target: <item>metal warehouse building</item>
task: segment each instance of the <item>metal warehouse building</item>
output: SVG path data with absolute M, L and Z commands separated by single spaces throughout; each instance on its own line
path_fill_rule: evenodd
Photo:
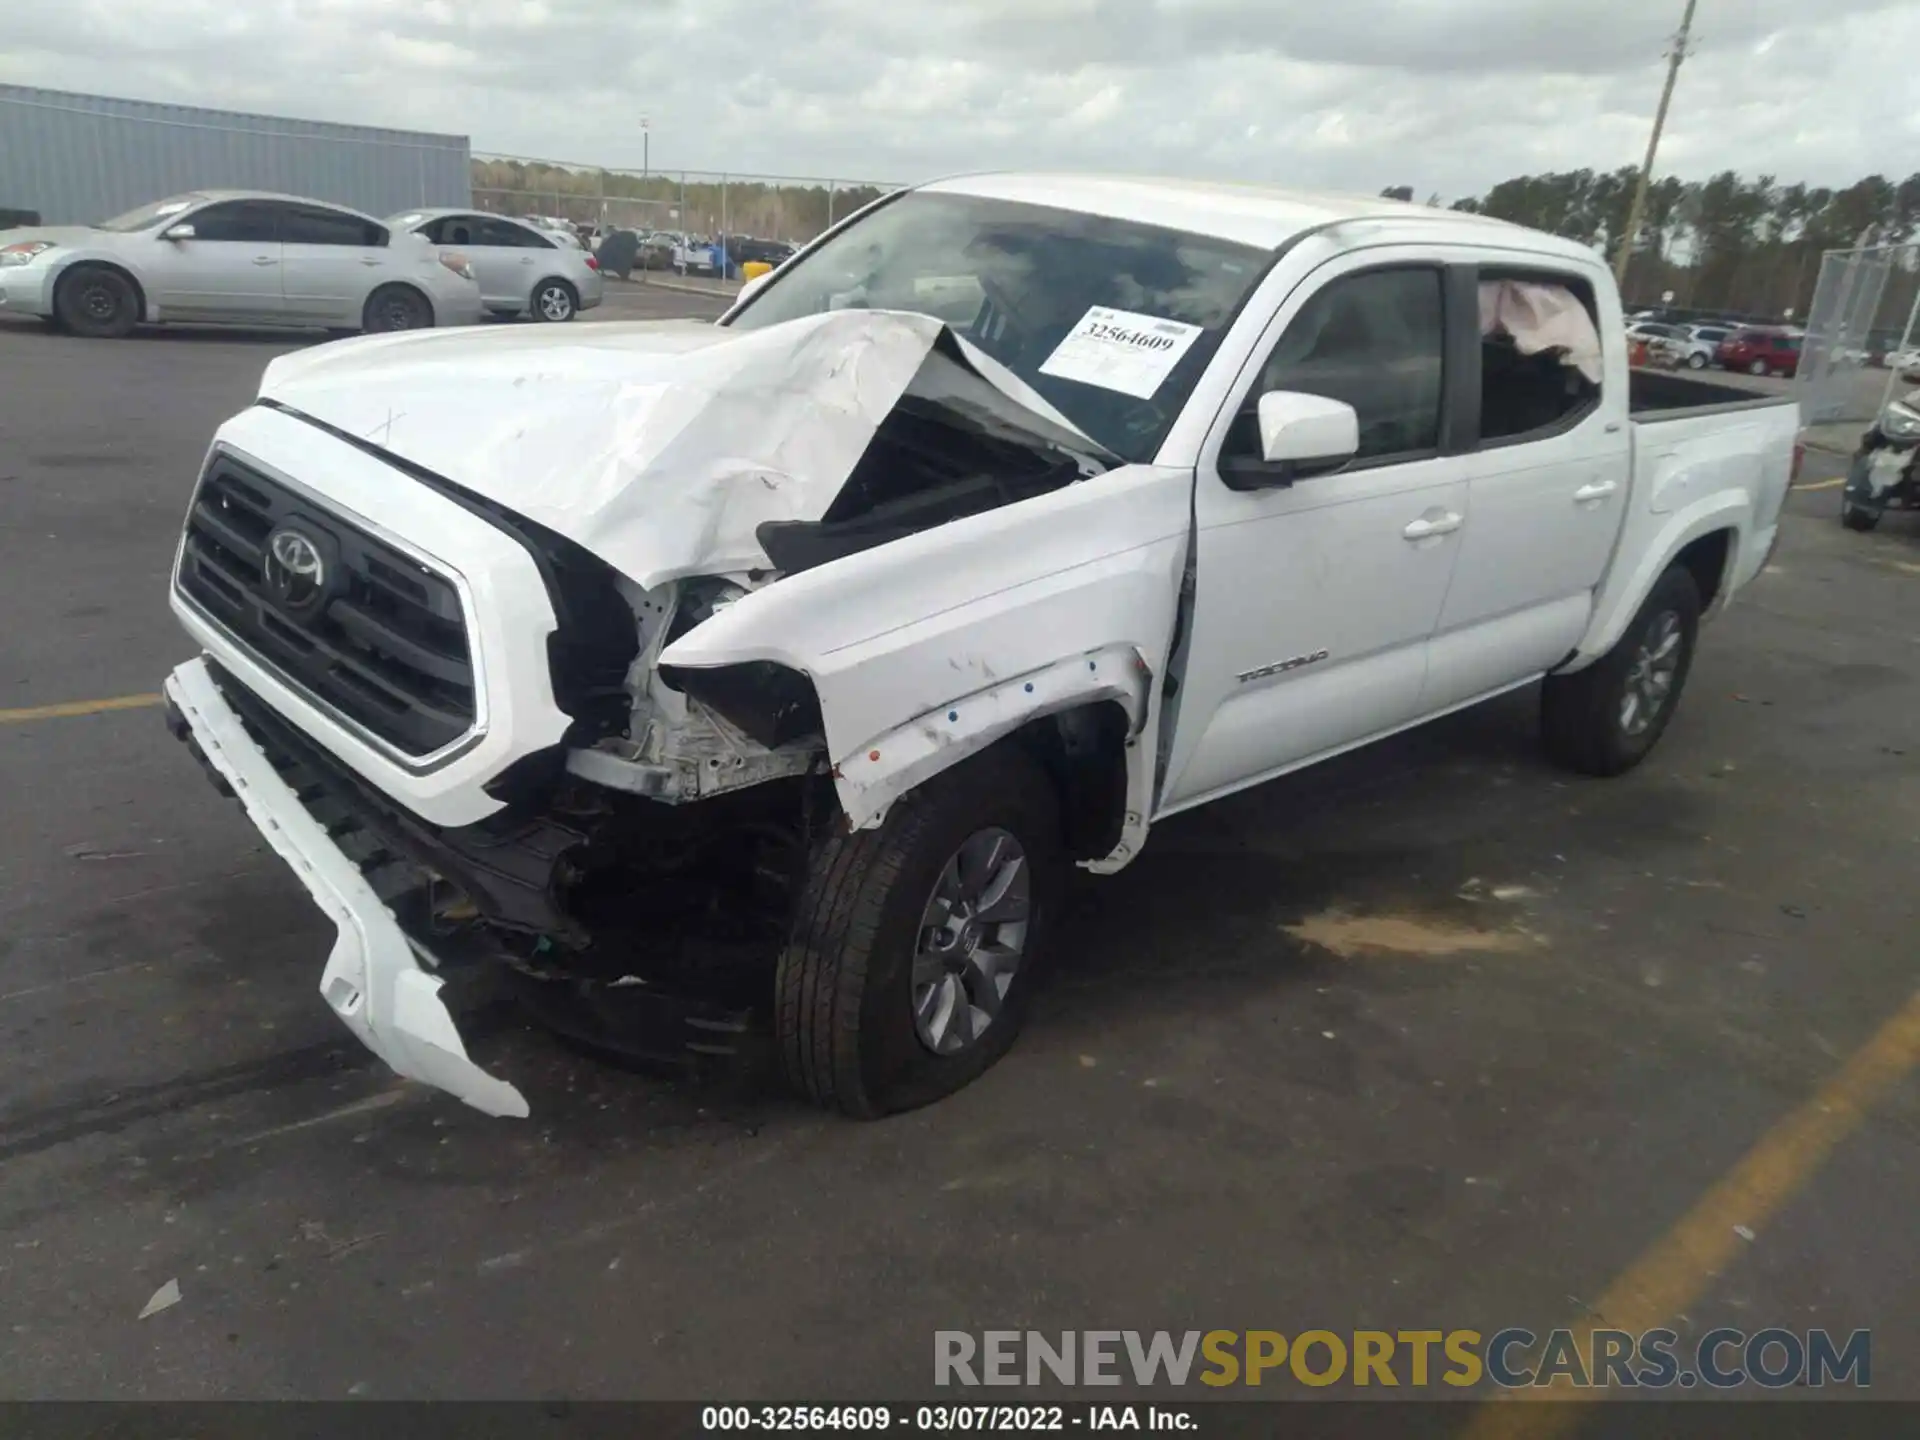
M 170 194 L 208 187 L 251 188 L 291 193 L 342 204 L 378 216 L 422 205 L 470 205 L 470 145 L 467 137 L 360 127 L 0 85 L 0 209 L 38 212 L 44 224 L 85 223 L 115 215 Z

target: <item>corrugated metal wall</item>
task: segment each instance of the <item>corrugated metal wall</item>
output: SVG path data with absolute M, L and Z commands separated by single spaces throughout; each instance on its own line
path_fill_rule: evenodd
M 208 187 L 265 189 L 332 201 L 379 217 L 420 205 L 470 205 L 469 138 L 305 121 L 0 85 L 0 208 L 38 211 L 46 224 L 83 223 L 109 217 L 170 194 Z

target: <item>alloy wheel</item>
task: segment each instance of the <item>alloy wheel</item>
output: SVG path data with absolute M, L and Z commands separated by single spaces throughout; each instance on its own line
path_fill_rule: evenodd
M 1647 627 L 1627 673 L 1619 714 L 1620 727 L 1629 736 L 1641 736 L 1654 723 L 1670 699 L 1681 660 L 1684 635 L 1678 612 L 1664 611 Z
M 1024 956 L 1031 909 L 1031 868 L 1024 848 L 1011 832 L 995 827 L 976 832 L 949 858 L 922 913 L 913 965 L 911 993 L 916 1033 L 925 1047 L 942 1056 L 955 1055 L 975 1044 L 999 1014 Z

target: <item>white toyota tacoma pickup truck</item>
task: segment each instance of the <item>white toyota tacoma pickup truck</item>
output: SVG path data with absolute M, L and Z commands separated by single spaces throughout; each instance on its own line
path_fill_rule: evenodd
M 1543 734 L 1554 757 L 1590 775 L 1626 771 L 1653 747 L 1681 697 L 1698 631 L 1766 562 L 1796 460 L 1793 404 L 1677 375 L 1631 372 L 1619 298 L 1605 264 L 1586 246 L 1489 220 L 1409 205 L 1176 182 L 991 174 L 904 190 L 851 217 L 746 291 L 721 321 L 415 333 L 331 343 L 272 361 L 255 403 L 217 431 L 191 503 L 170 588 L 173 610 L 204 652 L 168 677 L 169 720 L 339 927 L 319 988 L 343 1021 L 393 1067 L 492 1113 L 526 1115 L 524 1096 L 468 1058 L 444 987 L 491 972 L 551 1024 L 618 1050 L 700 1055 L 769 1047 L 793 1086 L 856 1117 L 902 1110 L 954 1092 L 1006 1053 L 1053 950 L 1065 869 L 1122 870 L 1163 818 L 1502 692 L 1542 681 Z

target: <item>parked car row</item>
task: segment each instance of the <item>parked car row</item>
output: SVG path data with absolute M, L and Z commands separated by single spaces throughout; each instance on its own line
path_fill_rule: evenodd
M 1629 326 L 1629 337 L 1646 343 L 1650 363 L 1671 368 L 1683 367 L 1698 370 L 1714 367 L 1757 375 L 1776 375 L 1791 378 L 1797 373 L 1804 333 L 1787 327 L 1748 326 L 1736 327 L 1712 324 L 1677 324 L 1642 319 Z
M 28 314 L 78 336 L 124 337 L 139 323 L 224 323 L 314 326 L 342 333 L 395 331 L 474 324 L 487 313 L 565 322 L 603 299 L 597 262 L 578 247 L 521 220 L 466 211 L 419 210 L 379 220 L 353 210 L 305 198 L 256 191 L 206 190 L 174 196 L 92 225 L 24 227 L 0 232 L 0 314 Z
M 633 269 L 739 279 L 743 265 L 757 261 L 777 267 L 797 253 L 798 246 L 788 242 L 741 235 L 704 236 L 670 231 L 614 231 L 596 241 L 595 248 L 608 268 L 623 276 Z

